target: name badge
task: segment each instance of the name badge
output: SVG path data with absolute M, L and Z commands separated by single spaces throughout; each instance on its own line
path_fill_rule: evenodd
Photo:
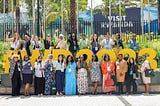
M 30 69 L 31 70 L 33 70 L 31 66 Z
M 117 70 L 121 69 L 120 68 L 119 64 L 117 67 Z
M 110 66 L 109 68 L 108 66 L 107 69 L 110 73 L 111 69 Z
M 69 68 L 68 71 L 71 72 L 71 68 Z
M 96 52 L 98 49 L 98 47 L 95 47 Z
M 64 72 L 64 69 L 61 69 L 61 72 Z

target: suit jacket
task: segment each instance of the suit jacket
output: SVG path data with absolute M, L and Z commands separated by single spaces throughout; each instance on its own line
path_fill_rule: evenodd
M 128 69 L 128 66 L 126 61 L 124 60 L 120 61 L 121 62 L 117 61 L 116 62 L 116 74 L 117 82 L 124 82 L 125 80 L 125 76 Z
M 13 76 L 15 67 L 17 62 L 16 63 L 13 59 L 9 58 L 8 57 L 10 64 L 9 74 L 11 79 Z M 18 66 L 19 67 L 21 71 L 20 70 L 21 80 L 22 78 L 22 72 L 21 74 L 22 70 L 22 65 L 19 61 Z

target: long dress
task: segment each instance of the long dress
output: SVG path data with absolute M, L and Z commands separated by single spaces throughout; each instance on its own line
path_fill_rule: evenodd
M 91 66 L 92 68 L 90 74 L 91 82 L 99 82 L 101 80 L 101 76 L 100 67 L 99 69 L 100 63 L 98 62 L 91 62 Z
M 114 91 L 116 91 L 116 87 L 113 83 L 113 85 L 107 85 L 106 82 L 112 79 L 112 75 L 110 75 L 115 73 L 114 69 L 115 69 L 114 63 L 112 61 L 108 62 L 103 61 L 101 65 L 103 77 L 103 81 L 102 90 L 104 93 Z
M 45 72 L 44 70 L 45 78 L 45 89 L 44 93 L 47 95 L 50 95 L 51 93 L 51 89 L 53 82 L 54 84 L 53 73 L 53 63 L 50 63 L 46 68 Z
M 65 75 L 65 82 L 66 80 L 65 89 L 65 94 L 68 95 L 75 95 L 76 93 L 76 64 L 74 61 L 73 63 L 69 63 L 66 68 Z
M 80 69 L 78 69 L 77 81 L 78 93 L 81 94 L 86 94 L 88 91 L 88 84 L 87 71 L 85 67 L 86 67 L 86 63 L 87 62 L 83 61 L 81 63 Z

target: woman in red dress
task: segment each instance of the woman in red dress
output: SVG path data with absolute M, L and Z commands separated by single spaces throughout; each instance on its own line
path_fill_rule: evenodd
M 111 61 L 109 55 L 104 55 L 102 64 L 101 65 L 102 72 L 103 76 L 103 80 L 102 91 L 105 93 L 110 94 L 113 92 L 111 91 L 116 91 L 116 86 L 114 86 L 114 82 L 112 78 L 112 75 L 115 75 L 115 67 L 114 62 Z

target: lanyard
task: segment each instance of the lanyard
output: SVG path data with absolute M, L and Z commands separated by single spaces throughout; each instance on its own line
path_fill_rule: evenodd
M 109 40 L 106 39 L 106 45 L 109 45 Z

